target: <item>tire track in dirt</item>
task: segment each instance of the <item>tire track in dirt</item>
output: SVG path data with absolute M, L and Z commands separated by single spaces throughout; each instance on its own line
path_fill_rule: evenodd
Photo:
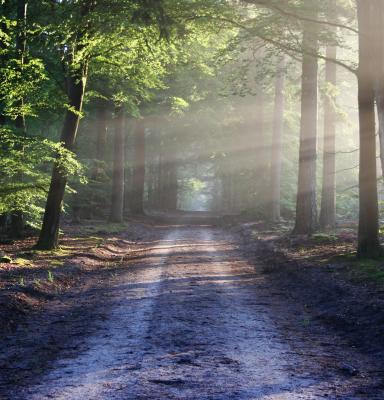
M 383 398 L 380 394 L 369 396 L 357 394 L 361 387 L 371 383 L 366 375 L 344 376 L 334 367 L 345 360 L 355 362 L 359 356 L 324 333 L 327 345 L 322 345 L 319 339 L 305 338 L 305 330 L 297 326 L 295 311 L 285 304 L 280 293 L 276 293 L 255 266 L 249 264 L 236 246 L 236 238 L 219 229 L 207 227 L 187 227 L 172 230 L 139 261 L 129 267 L 111 286 L 103 307 L 108 316 L 95 333 L 86 339 L 86 350 L 72 358 L 65 358 L 65 351 L 38 384 L 14 393 L 10 399 L 44 400 L 49 399 L 65 400 L 92 399 L 197 399 L 201 400 L 260 399 L 368 399 Z
M 142 334 L 146 332 L 149 321 L 148 316 L 158 292 L 160 282 L 161 270 L 168 257 L 170 245 L 173 241 L 173 232 L 164 239 L 164 245 L 153 247 L 146 258 L 151 259 L 151 252 L 157 252 L 156 264 L 147 269 L 140 264 L 134 267 L 121 278 L 121 282 L 114 285 L 111 289 L 113 291 L 111 311 L 102 328 L 93 336 L 88 339 L 86 346 L 89 350 L 74 359 L 59 359 L 53 367 L 52 372 L 42 378 L 41 384 L 28 389 L 21 397 L 33 400 L 51 399 L 64 400 L 93 399 L 102 398 L 107 393 L 118 392 L 126 386 L 120 374 L 137 369 L 140 362 L 140 345 L 142 341 Z

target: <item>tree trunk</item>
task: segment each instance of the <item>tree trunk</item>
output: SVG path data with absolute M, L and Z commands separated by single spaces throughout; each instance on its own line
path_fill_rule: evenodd
M 131 197 L 131 203 L 130 207 L 131 211 L 135 214 L 144 214 L 144 209 L 143 202 L 144 198 L 145 176 L 145 132 L 144 121 L 141 119 L 137 120 L 135 128 L 133 134 L 133 144 L 134 150 L 133 161 L 134 159 L 133 168 L 133 189 Z
M 155 166 L 152 162 L 148 167 L 148 187 L 147 202 L 148 208 L 152 209 L 154 205 L 155 190 L 156 180 L 156 170 Z
M 318 89 L 317 85 L 318 63 L 317 58 L 309 54 L 316 53 L 318 43 L 317 32 L 314 32 L 315 27 L 306 22 L 303 37 L 303 46 L 302 83 L 301 106 L 300 146 L 299 155 L 299 162 L 298 185 L 295 227 L 293 233 L 298 234 L 311 234 L 317 229 L 316 177 L 317 139 L 317 105 Z
M 4 16 L 6 19 L 0 20 L 0 29 L 5 35 L 9 35 L 9 27 L 6 21 L 7 21 L 11 12 L 11 4 L 8 0 L 8 2 L 0 2 L 0 15 Z M 8 46 L 4 40 L 0 40 L 0 68 L 6 68 L 7 60 L 8 59 L 6 50 Z M 0 99 L 0 126 L 6 125 L 8 121 L 5 113 L 5 109 L 6 105 L 4 100 Z
M 108 103 L 105 101 L 99 101 L 96 106 L 96 143 L 95 159 L 94 164 L 92 171 L 92 179 L 97 180 L 100 175 L 100 168 L 101 162 L 105 160 L 105 153 L 107 142 L 107 132 L 108 110 Z
M 116 107 L 115 112 L 114 148 L 113 168 L 112 187 L 112 197 L 111 204 L 110 221 L 120 223 L 123 221 L 124 200 L 124 183 L 125 161 L 125 148 L 124 144 L 125 132 L 125 123 L 124 112 L 121 107 Z
M 0 56 L 0 68 L 5 68 L 7 60 L 5 53 L 6 45 L 4 41 L 0 40 Z M 0 99 L 0 128 L 8 124 L 7 118 L 5 114 L 5 102 Z M 8 17 L 9 13 L 10 2 L 0 2 L 0 12 L 2 16 Z M 0 214 L 0 231 L 5 233 L 7 229 L 8 225 L 7 219 L 7 214 Z M 0 22 L 0 30 L 6 34 L 8 33 L 8 26 L 5 19 Z
M 57 163 L 55 163 L 52 174 L 52 177 L 48 195 L 42 227 L 36 248 L 49 250 L 58 247 L 58 242 L 59 226 L 66 184 L 67 184 L 67 176 L 61 172 Z M 74 74 L 67 77 L 67 86 L 69 102 L 70 106 L 66 112 L 60 140 L 64 143 L 65 148 L 71 150 L 75 142 L 81 113 L 82 109 L 86 83 L 87 71 L 87 63 Z
M 382 177 L 384 177 L 384 92 L 383 83 L 380 83 L 380 84 L 376 86 L 376 92 L 375 96 L 376 100 L 377 112 L 379 125 L 378 130 L 379 134 L 380 154 L 380 160 L 382 173 Z
M 255 160 L 256 172 L 256 178 L 254 182 L 254 187 L 253 191 L 257 194 L 257 200 L 261 207 L 263 216 L 265 216 L 267 208 L 268 193 L 266 189 L 268 185 L 267 178 L 268 180 L 268 162 L 269 164 L 268 154 L 266 150 L 268 147 L 267 138 L 265 108 L 266 97 L 263 89 L 261 86 L 257 88 L 258 94 L 256 97 L 256 105 L 255 109 L 256 121 L 255 125 L 256 131 L 256 138 L 253 138 L 256 142 L 255 150 L 253 156 Z M 235 201 L 233 202 L 237 204 L 239 212 L 242 210 L 241 202 Z M 241 200 L 239 193 L 235 190 L 236 194 L 235 195 L 236 200 Z M 237 181 L 233 185 L 234 189 L 239 181 Z
M 283 144 L 284 122 L 284 106 L 285 101 L 284 96 L 285 74 L 285 62 L 284 58 L 278 63 L 278 68 L 275 85 L 275 99 L 273 123 L 273 133 L 271 155 L 270 187 L 269 215 L 271 222 L 276 222 L 280 220 L 281 214 L 281 208 L 280 204 L 281 200 L 281 176 L 282 160 Z
M 381 250 L 379 241 L 377 177 L 376 164 L 376 149 L 374 99 L 375 75 L 378 71 L 374 61 L 379 55 L 375 53 L 375 42 L 380 39 L 378 33 L 382 30 L 381 26 L 379 32 L 375 32 L 373 25 L 379 11 L 376 2 L 367 2 L 363 0 L 358 0 L 359 46 L 358 97 L 360 129 L 360 160 L 359 183 L 359 214 L 358 247 L 357 252 L 359 258 L 375 258 L 381 255 Z
M 79 29 L 76 35 L 76 40 L 74 44 L 74 49 L 70 44 L 65 46 L 63 65 L 67 73 L 66 80 L 68 102 L 68 106 L 65 116 L 60 140 L 63 144 L 64 148 L 72 150 L 77 135 L 80 118 L 82 110 L 85 91 L 88 73 L 88 58 L 82 54 L 85 46 L 84 41 L 85 38 L 89 39 L 88 35 L 90 26 L 90 20 L 86 17 L 95 7 L 97 3 L 96 0 L 85 0 L 80 7 L 80 17 L 85 20 L 85 25 Z M 58 246 L 58 239 L 61 213 L 67 180 L 67 175 L 60 170 L 58 163 L 55 163 L 53 169 L 42 226 L 39 239 L 36 248 L 50 250 Z M 79 59 L 75 56 L 85 57 Z
M 154 142 L 157 154 L 154 160 L 154 186 L 153 201 L 152 208 L 156 210 L 160 210 L 162 205 L 162 180 L 163 156 L 162 135 L 162 131 L 158 130 L 152 139 Z
M 159 153 L 158 174 L 158 179 L 157 190 L 158 196 L 157 207 L 155 207 L 159 210 L 164 210 L 166 201 L 165 196 L 165 169 L 164 154 L 163 145 L 161 142 L 159 145 Z
M 228 173 L 226 172 L 221 175 L 222 196 L 221 211 L 225 213 L 229 213 L 230 209 L 230 181 Z
M 16 41 L 16 45 L 17 57 L 20 62 L 20 74 L 23 74 L 23 66 L 25 61 L 26 43 L 26 34 L 27 12 L 28 1 L 24 0 L 18 0 L 17 5 L 17 29 L 18 29 Z M 14 209 L 11 215 L 11 226 L 12 236 L 16 238 L 21 238 L 24 233 L 24 219 L 23 212 L 20 210 Z M 15 121 L 15 126 L 19 135 L 26 136 L 26 130 L 25 117 L 22 111 L 25 99 L 21 98 L 17 105 L 20 109 Z M 18 174 L 17 178 L 20 183 L 23 179 L 22 174 Z M 24 146 L 20 146 L 20 150 L 22 150 Z
M 336 220 L 336 113 L 334 107 L 332 98 L 326 92 L 324 100 L 324 122 L 323 169 L 321 208 L 319 221 L 321 230 L 335 229 Z M 337 69 L 336 64 L 327 60 L 325 76 L 326 86 L 336 87 Z M 333 46 L 327 46 L 327 57 L 336 59 L 337 53 L 337 48 Z
M 24 216 L 22 210 L 14 210 L 11 215 L 11 227 L 12 237 L 17 238 L 22 238 L 24 234 Z M 26 128 L 24 115 L 19 115 L 16 119 L 15 123 L 16 129 L 17 127 L 18 132 L 24 136 L 26 136 Z M 23 180 L 23 176 L 20 172 L 17 176 L 17 180 L 20 182 Z M 24 146 L 20 146 L 22 150 Z
M 375 33 L 378 39 L 375 42 L 375 50 L 374 52 L 377 56 L 379 60 L 377 66 L 375 66 L 375 70 L 377 73 L 375 79 L 375 94 L 379 127 L 378 127 L 380 150 L 380 157 L 382 173 L 382 177 L 384 177 L 384 58 L 384 44 L 382 38 L 383 33 L 382 33 L 384 21 L 384 6 L 381 2 L 375 4 Z
M 175 160 L 170 160 L 168 164 L 167 195 L 167 209 L 170 211 L 176 211 L 177 209 L 178 197 L 178 189 L 177 170 Z

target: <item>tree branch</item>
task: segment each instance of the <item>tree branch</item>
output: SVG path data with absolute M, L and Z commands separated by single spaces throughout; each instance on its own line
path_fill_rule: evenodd
M 348 30 L 354 33 L 359 34 L 358 30 L 348 26 L 335 22 L 324 20 L 320 20 L 296 14 L 293 12 L 287 11 L 276 5 L 272 4 L 264 0 L 242 0 L 249 4 L 259 5 L 278 12 L 283 15 L 303 21 L 335 27 Z
M 299 49 L 293 48 L 278 41 L 267 37 L 261 34 L 255 30 L 250 28 L 239 22 L 223 17 L 215 17 L 208 15 L 199 15 L 190 17 L 186 20 L 203 19 L 205 18 L 213 20 L 222 21 L 244 30 L 249 33 L 280 49 L 290 56 L 292 56 L 291 53 L 304 54 L 327 61 L 331 62 L 337 65 L 342 67 L 353 74 L 357 76 L 358 70 L 339 60 L 316 53 L 311 52 L 303 49 Z

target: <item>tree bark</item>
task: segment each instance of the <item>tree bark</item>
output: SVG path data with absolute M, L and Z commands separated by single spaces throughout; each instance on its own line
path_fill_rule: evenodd
M 285 60 L 284 58 L 279 62 L 275 85 L 275 98 L 273 124 L 273 133 L 271 155 L 270 187 L 269 215 L 271 222 L 276 222 L 280 220 L 281 214 L 281 176 L 282 160 L 283 144 L 284 122 L 284 111 L 285 101 L 284 96 L 285 74 Z
M 159 143 L 159 154 L 158 171 L 157 190 L 158 198 L 157 205 L 157 209 L 161 210 L 165 210 L 166 198 L 165 194 L 166 188 L 165 190 L 166 182 L 166 174 L 165 172 L 166 168 L 165 167 L 163 142 Z
M 133 189 L 131 197 L 130 207 L 131 211 L 135 214 L 144 214 L 144 209 L 143 202 L 144 198 L 145 178 L 145 130 L 144 121 L 141 119 L 136 121 L 136 125 L 133 134 L 133 144 L 134 150 L 133 161 Z
M 167 197 L 167 203 L 166 201 L 167 210 L 172 211 L 177 211 L 178 195 L 178 189 L 177 170 L 175 160 L 171 160 L 168 162 L 167 175 L 167 185 L 166 189 Z
M 110 221 L 120 223 L 123 221 L 124 200 L 124 183 L 125 161 L 125 148 L 124 144 L 125 134 L 125 120 L 123 108 L 119 106 L 115 108 L 115 115 L 114 146 L 113 170 L 112 183 L 112 193 L 110 217 Z
M 16 45 L 17 57 L 20 63 L 20 74 L 23 74 L 23 66 L 25 61 L 26 45 L 26 34 L 27 12 L 28 2 L 25 0 L 18 0 L 17 5 L 17 32 Z M 14 209 L 11 215 L 11 225 L 12 237 L 19 238 L 23 237 L 24 231 L 24 218 L 22 210 Z M 22 108 L 24 104 L 24 100 L 22 97 L 18 102 L 18 106 L 20 109 L 15 121 L 15 126 L 19 135 L 26 136 L 26 130 L 25 117 L 22 111 Z M 18 174 L 17 179 L 21 182 L 23 178 L 22 174 Z M 20 151 L 24 147 L 20 145 Z
M 155 166 L 152 162 L 148 167 L 148 184 L 147 202 L 148 208 L 153 208 L 154 204 L 155 193 L 156 187 L 155 189 L 156 181 L 156 170 Z
M 375 47 L 374 53 L 377 55 L 378 59 L 377 65 L 374 67 L 377 73 L 375 79 L 375 93 L 378 121 L 378 127 L 380 150 L 380 157 L 382 173 L 382 177 L 384 177 L 384 44 L 382 39 L 382 32 L 384 21 L 384 6 L 381 2 L 375 4 L 376 11 L 375 14 L 375 33 L 378 39 L 374 41 Z
M 88 68 L 89 58 L 81 53 L 86 45 L 84 44 L 85 38 L 89 39 L 90 21 L 87 16 L 96 6 L 97 0 L 87 0 L 81 3 L 80 12 L 80 16 L 83 20 L 85 24 L 80 24 L 78 32 L 76 33 L 74 43 L 65 46 L 63 65 L 66 72 L 66 79 L 68 103 L 68 108 L 66 112 L 60 139 L 65 149 L 72 150 L 77 135 L 82 109 L 88 73 Z M 46 204 L 42 227 L 37 245 L 38 249 L 50 250 L 58 247 L 58 240 L 60 221 L 67 179 L 66 174 L 60 170 L 58 163 L 54 163 L 51 181 Z M 77 59 L 76 54 L 85 57 L 81 59 Z
M 96 107 L 96 145 L 95 158 L 91 176 L 93 180 L 97 180 L 100 175 L 100 168 L 101 162 L 105 160 L 105 153 L 107 142 L 107 132 L 108 128 L 107 126 L 109 110 L 108 103 L 102 100 L 97 102 Z
M 301 100 L 301 115 L 300 138 L 299 162 L 298 185 L 295 227 L 293 233 L 298 234 L 312 234 L 317 228 L 316 176 L 317 146 L 317 106 L 318 88 L 317 86 L 318 62 L 317 58 L 307 54 L 308 52 L 313 53 L 317 53 L 318 41 L 318 34 L 314 31 L 315 27 L 305 22 L 303 37 L 302 89 Z
M 261 207 L 261 213 L 263 217 L 267 216 L 268 193 L 266 189 L 268 187 L 269 167 L 269 163 L 268 154 L 266 150 L 268 147 L 268 137 L 266 127 L 266 121 L 265 108 L 266 98 L 263 87 L 259 85 L 258 90 L 258 94 L 256 97 L 256 105 L 255 109 L 256 121 L 256 144 L 253 156 L 256 160 L 255 164 L 256 168 L 256 179 L 254 183 L 254 193 L 256 193 L 258 198 L 257 200 Z M 239 193 L 235 188 L 234 198 L 235 198 L 234 202 L 238 208 L 238 211 L 241 211 L 242 205 L 241 190 Z M 234 189 L 238 182 L 237 180 L 233 185 Z
M 7 119 L 5 113 L 5 105 L 0 99 L 0 127 L 7 125 Z M 0 232 L 5 232 L 7 228 L 7 214 L 0 214 Z M 5 3 L 3 1 L 0 5 L 0 11 L 3 16 L 8 16 L 8 12 L 9 2 Z M 4 53 L 5 52 L 0 52 L 0 68 L 4 67 L 6 63 L 6 59 Z M 2 20 L 0 23 L 0 28 L 3 32 L 7 33 L 8 28 L 6 23 Z M 5 51 L 6 46 L 4 42 L 0 40 L 0 49 Z
M 379 126 L 378 127 L 379 140 L 380 150 L 380 160 L 382 173 L 382 177 L 384 177 L 384 90 L 383 83 L 381 82 L 378 84 L 376 84 L 376 95 L 375 93 L 377 111 L 378 119 Z
M 60 169 L 57 163 L 55 163 L 52 174 L 51 182 L 48 194 L 43 223 L 38 242 L 36 247 L 39 249 L 44 249 L 48 250 L 56 248 L 58 245 L 59 226 L 66 184 L 67 184 L 67 177 Z M 69 102 L 70 106 L 66 112 L 60 140 L 64 143 L 64 147 L 70 151 L 73 147 L 77 133 L 82 109 L 86 83 L 87 73 L 87 65 L 85 62 L 82 68 L 78 69 L 72 74 L 67 77 L 67 86 Z
M 359 182 L 359 218 L 358 241 L 357 255 L 361 258 L 375 258 L 381 255 L 381 250 L 379 242 L 378 205 L 376 158 L 376 149 L 374 99 L 375 77 L 378 65 L 374 62 L 379 55 L 375 54 L 376 44 L 380 37 L 379 33 L 382 33 L 382 24 L 379 31 L 375 32 L 374 26 L 374 22 L 381 5 L 374 1 L 368 2 L 362 0 L 358 0 L 359 44 L 358 96 L 360 131 L 360 159 Z
M 332 100 L 327 93 L 324 99 L 324 123 L 323 156 L 323 170 L 322 187 L 321 208 L 319 221 L 321 230 L 335 229 L 336 219 L 336 114 Z M 337 66 L 334 62 L 326 61 L 325 81 L 327 86 L 335 87 L 337 82 Z M 337 48 L 333 46 L 327 46 L 327 57 L 336 59 L 337 53 Z
M 0 40 L 0 50 L 2 50 L 0 53 L 0 67 L 5 69 L 8 58 L 5 51 L 7 47 L 6 43 L 2 40 Z M 11 4 L 10 2 L 0 2 L 0 14 L 5 17 L 8 18 L 11 12 L 10 8 Z M 5 102 L 2 100 L 0 100 L 0 126 L 6 125 L 8 121 L 5 113 Z M 9 28 L 5 19 L 0 22 L 0 27 L 1 31 L 5 34 L 9 34 Z

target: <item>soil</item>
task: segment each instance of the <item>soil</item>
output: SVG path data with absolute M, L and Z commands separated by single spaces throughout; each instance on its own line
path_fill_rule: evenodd
M 264 272 L 275 286 L 287 292 L 294 303 L 301 304 L 306 311 L 311 313 L 311 318 L 322 322 L 329 328 L 349 342 L 351 346 L 358 348 L 365 354 L 369 354 L 376 359 L 384 357 L 384 260 L 374 261 L 375 260 L 358 261 L 355 254 L 356 238 L 354 231 L 342 229 L 338 234 L 309 237 L 271 234 L 257 224 L 245 224 L 240 227 L 240 232 L 244 239 L 243 250 L 250 262 L 263 262 Z
M 316 250 L 304 262 L 284 239 L 273 236 L 254 237 L 256 226 L 219 227 L 221 219 L 209 217 L 177 216 L 172 220 L 165 218 L 131 221 L 126 231 L 116 234 L 98 231 L 97 246 L 87 233 L 77 239 L 69 254 L 61 255 L 65 263 L 54 270 L 54 278 L 41 285 L 45 297 L 23 288 L 32 286 L 34 274 L 46 275 L 48 266 L 37 254 L 32 262 L 40 267 L 23 267 L 24 285 L 11 283 L 0 273 L 3 292 L 19 306 L 13 287 L 18 285 L 19 293 L 31 303 L 13 323 L 7 323 L 1 339 L 0 374 L 0 399 L 7 399 L 304 399 L 384 399 L 383 372 L 383 344 L 380 340 L 381 318 L 384 314 L 383 304 L 372 297 L 380 298 L 380 286 L 351 282 L 344 265 L 331 267 L 318 260 Z M 73 238 L 74 232 L 69 229 L 63 241 L 68 244 Z M 370 319 L 375 327 L 367 330 Z M 334 319 L 339 313 L 344 318 Z M 375 303 L 376 313 L 371 312 Z

